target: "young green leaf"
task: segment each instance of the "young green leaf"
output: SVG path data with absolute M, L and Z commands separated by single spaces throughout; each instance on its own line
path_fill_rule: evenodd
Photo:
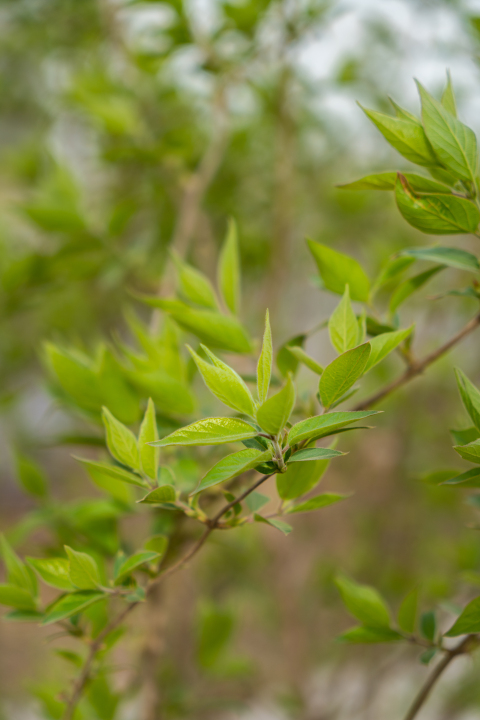
M 336 186 L 342 189 L 354 191 L 369 190 L 394 191 L 397 178 L 397 172 L 384 172 L 366 176 L 356 181 Z M 449 187 L 441 183 L 414 173 L 405 172 L 404 174 L 411 188 L 418 193 L 441 193 L 450 194 L 451 191 Z
M 272 370 L 273 356 L 272 338 L 269 317 L 269 312 L 267 309 L 265 319 L 265 327 L 262 348 L 257 367 L 257 390 L 260 403 L 264 403 L 268 396 L 268 392 L 270 384 Z
M 293 500 L 306 494 L 318 484 L 329 465 L 329 459 L 322 459 L 314 461 L 289 464 L 285 473 L 280 473 L 276 475 L 276 484 L 279 497 L 283 500 Z
M 478 464 L 480 464 L 480 440 L 476 440 L 464 446 L 454 446 L 454 450 L 463 458 L 471 462 Z
M 263 507 L 270 501 L 269 497 L 257 492 L 251 492 L 245 500 L 245 503 L 251 513 L 255 513 Z
M 144 544 L 145 549 L 156 553 L 158 556 L 163 557 L 167 551 L 168 545 L 168 537 L 164 535 L 157 535 L 148 539 Z
M 233 314 L 238 314 L 240 307 L 241 284 L 239 251 L 237 226 L 234 220 L 230 219 L 228 226 L 227 235 L 222 249 L 220 255 L 218 265 L 218 284 L 226 305 Z
M 436 628 L 436 619 L 434 611 L 423 612 L 420 618 L 420 629 L 421 633 L 425 638 L 431 642 L 435 642 Z
M 160 456 L 160 449 L 148 443 L 158 440 L 158 432 L 154 404 L 150 397 L 148 401 L 147 408 L 140 428 L 138 442 L 139 457 L 142 469 L 145 474 L 152 479 L 157 479 L 157 472 Z
M 425 233 L 437 235 L 475 233 L 480 220 L 480 212 L 474 203 L 464 198 L 453 195 L 435 194 L 416 194 L 409 185 L 405 177 L 399 173 L 395 189 L 396 202 L 400 212 L 407 222 L 414 227 Z
M 140 470 L 140 464 L 137 441 L 132 432 L 115 418 L 105 406 L 102 410 L 102 416 L 106 432 L 106 436 L 108 448 L 113 457 L 121 463 L 136 470 Z
M 353 311 L 350 300 L 349 287 L 347 283 L 342 299 L 330 317 L 328 325 L 330 339 L 333 346 L 339 354 L 343 353 L 355 347 L 357 343 L 358 331 L 358 327 L 356 315 Z
M 418 607 L 418 589 L 416 588 L 406 596 L 400 606 L 397 618 L 398 625 L 406 634 L 414 634 L 416 624 Z
M 141 551 L 126 559 L 120 566 L 115 574 L 115 585 L 119 585 L 124 581 L 126 577 L 146 563 L 158 560 L 159 556 L 156 552 L 148 551 Z
M 157 307 L 169 313 L 178 325 L 185 330 L 194 334 L 203 342 L 210 346 L 232 352 L 249 353 L 252 349 L 251 341 L 245 329 L 235 317 L 227 316 L 215 311 L 193 308 L 180 301 L 145 295 L 135 294 L 135 297 L 153 307 Z
M 100 575 L 97 564 L 91 556 L 85 553 L 76 551 L 68 546 L 65 546 L 70 565 L 70 580 L 75 587 L 81 590 L 96 589 L 101 583 Z
M 392 295 L 390 300 L 389 309 L 391 314 L 395 313 L 399 306 L 405 302 L 410 296 L 424 285 L 434 276 L 443 269 L 443 266 L 437 266 L 406 280 L 400 285 L 398 287 Z
M 254 521 L 259 522 L 265 523 L 281 531 L 284 535 L 288 535 L 293 529 L 291 526 L 284 522 L 275 518 L 267 518 L 255 513 L 254 516 Z
M 136 502 L 143 504 L 155 504 L 174 503 L 176 500 L 176 496 L 175 489 L 170 485 L 162 485 L 149 493 L 143 498 Z
M 324 245 L 308 239 L 308 246 L 316 262 L 321 277 L 326 289 L 338 294 L 343 295 L 346 285 L 349 285 L 351 299 L 355 301 L 365 302 L 368 300 L 370 289 L 370 282 L 365 272 L 359 263 L 354 259 L 344 254 L 338 252 Z
M 323 493 L 312 498 L 303 503 L 294 506 L 287 511 L 288 514 L 314 511 L 341 501 L 349 497 L 349 495 L 343 494 Z
M 97 471 L 103 473 L 110 478 L 145 488 L 149 487 L 148 483 L 142 478 L 140 476 L 116 466 L 105 462 L 95 461 L 89 459 L 72 456 L 84 465 L 91 474 Z
M 386 627 L 373 627 L 357 626 L 346 631 L 340 635 L 338 639 L 344 642 L 355 644 L 371 644 L 393 642 L 397 642 L 403 639 L 401 635 L 396 631 Z
M 443 481 L 444 482 L 439 483 L 446 486 L 453 486 L 460 485 L 461 489 L 466 488 L 480 488 L 480 468 L 472 468 L 472 469 L 461 474 Z
M 43 620 L 43 625 L 47 625 L 58 622 L 74 615 L 78 614 L 87 608 L 105 598 L 104 593 L 89 591 L 83 591 L 70 594 L 63 596 L 48 608 Z
M 34 599 L 29 591 L 17 585 L 9 584 L 0 584 L 0 604 L 15 608 L 21 610 L 36 610 L 36 604 Z
M 209 487 L 213 486 L 237 476 L 253 468 L 262 463 L 267 462 L 273 457 L 273 451 L 270 449 L 262 451 L 252 448 L 247 448 L 232 454 L 222 459 L 211 468 L 203 478 L 197 488 L 190 495 L 194 495 L 204 490 Z
M 408 160 L 418 165 L 428 167 L 440 164 L 438 160 L 421 123 L 413 116 L 407 119 L 404 117 L 394 117 L 378 112 L 366 109 L 359 105 L 365 113 L 380 131 L 387 141 L 404 157 Z
M 291 375 L 289 375 L 286 383 L 280 391 L 265 401 L 257 410 L 257 419 L 258 423 L 265 432 L 275 435 L 279 433 L 285 426 L 294 408 L 296 397 L 295 389 Z
M 172 252 L 172 256 L 177 269 L 180 293 L 189 301 L 195 304 L 208 308 L 216 309 L 218 305 L 214 289 L 212 285 L 206 276 L 190 265 L 182 261 L 180 257 L 176 254 Z
M 26 557 L 27 562 L 38 574 L 45 583 L 60 590 L 69 591 L 73 591 L 74 587 L 70 579 L 70 566 L 69 561 L 64 558 L 44 558 L 46 559 Z
M 302 334 L 289 339 L 288 341 L 281 346 L 277 353 L 276 360 L 277 367 L 284 378 L 288 377 L 289 372 L 290 374 L 295 375 L 298 369 L 299 361 L 295 354 L 291 352 L 292 349 L 297 348 L 301 348 L 306 339 L 306 335 Z
M 60 385 L 65 392 L 72 397 L 81 408 L 91 411 L 99 411 L 102 403 L 99 382 L 92 365 L 88 363 L 86 359 L 58 347 L 50 343 L 45 343 L 45 350 L 49 364 Z
M 382 334 L 375 337 L 370 340 L 371 352 L 365 369 L 365 373 L 384 359 L 388 355 L 402 342 L 410 335 L 414 327 L 413 325 L 410 328 Z
M 457 367 L 455 371 L 457 383 L 463 404 L 476 428 L 480 431 L 480 392 L 462 371 Z
M 480 597 L 477 597 L 466 606 L 459 617 L 454 624 L 446 634 L 446 637 L 454 637 L 466 634 L 475 634 L 480 632 Z
M 416 81 L 422 104 L 422 117 L 426 135 L 441 163 L 457 177 L 463 180 L 475 182 L 475 178 L 477 170 L 477 142 L 474 132 L 460 121 L 430 94 L 420 83 Z
M 480 272 L 480 265 L 475 255 L 466 251 L 456 248 L 434 246 L 425 248 L 410 248 L 402 251 L 400 254 L 412 257 L 418 260 L 424 260 L 476 273 Z
M 195 422 L 187 426 L 175 431 L 169 435 L 153 443 L 160 447 L 175 445 L 193 446 L 221 444 L 240 441 L 257 436 L 257 430 L 249 424 L 242 420 L 234 418 L 224 417 L 219 418 L 209 418 Z
M 21 483 L 25 490 L 30 494 L 39 498 L 44 498 L 48 495 L 47 482 L 44 474 L 40 466 L 29 458 L 17 453 L 16 456 L 16 470 Z
M 101 350 L 100 358 L 96 372 L 101 392 L 102 402 L 102 406 L 107 406 L 119 421 L 128 424 L 137 422 L 139 415 L 139 397 L 137 391 L 127 379 L 128 375 L 110 350 L 104 347 Z
M 457 112 L 456 101 L 453 89 L 450 72 L 447 70 L 447 84 L 443 93 L 441 101 L 442 106 L 452 115 L 457 118 Z
M 238 373 L 226 364 L 221 361 L 203 345 L 202 348 L 213 362 L 213 365 L 202 359 L 189 345 L 187 347 L 208 389 L 224 404 L 240 413 L 252 416 L 255 415 L 254 402 L 249 389 Z
M 379 413 L 382 411 L 346 411 L 326 414 L 312 417 L 295 424 L 290 430 L 288 436 L 288 445 L 293 446 L 307 439 L 310 442 L 336 433 L 339 429 L 363 419 Z
M 370 343 L 366 343 L 342 354 L 326 367 L 320 379 L 319 389 L 321 402 L 324 408 L 328 408 L 354 385 L 356 381 L 364 373 L 371 351 Z
M 465 445 L 479 438 L 480 438 L 480 431 L 475 427 L 472 427 L 460 430 L 451 429 L 450 433 L 456 445 Z
M 35 575 L 31 569 L 23 563 L 3 535 L 0 535 L 0 549 L 7 571 L 7 577 L 9 584 L 15 585 L 26 590 L 31 596 L 36 596 L 38 589 L 38 584 Z
M 368 586 L 358 584 L 345 576 L 338 576 L 335 582 L 340 591 L 343 601 L 351 615 L 366 625 L 373 628 L 388 628 L 390 625 L 390 614 L 385 602 L 376 589 Z
M 415 261 L 413 257 L 395 257 L 390 259 L 382 269 L 374 283 L 372 290 L 372 294 L 376 292 L 385 285 L 394 281 L 398 281 L 400 277 Z M 367 318 L 367 325 L 369 324 L 369 320 Z M 378 332 L 374 334 L 379 334 Z
M 292 454 L 287 462 L 288 465 L 295 462 L 315 461 L 316 460 L 332 459 L 345 454 L 346 453 L 329 448 L 320 448 L 313 447 L 300 450 Z
M 324 368 L 315 360 L 304 351 L 302 347 L 292 346 L 287 347 L 288 352 L 295 357 L 298 362 L 302 363 L 316 374 L 321 375 Z

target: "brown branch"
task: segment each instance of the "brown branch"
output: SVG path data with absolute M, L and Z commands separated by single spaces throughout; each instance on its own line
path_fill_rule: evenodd
M 455 648 L 445 651 L 445 654 L 441 661 L 437 664 L 433 671 L 426 681 L 410 707 L 404 719 L 405 720 L 414 720 L 425 703 L 434 687 L 444 672 L 453 660 L 460 655 L 468 653 L 472 648 L 472 640 L 475 640 L 475 636 L 469 635 L 460 642 Z
M 423 358 L 410 364 L 403 374 L 387 385 L 381 390 L 366 399 L 362 401 L 352 409 L 356 411 L 365 410 L 377 404 L 382 400 L 417 376 L 421 374 L 432 364 L 449 351 L 462 340 L 476 329 L 480 324 L 480 312 L 466 324 L 460 331 L 441 346 Z
M 92 667 L 98 653 L 102 648 L 105 640 L 111 632 L 117 628 L 137 606 L 142 603 L 136 602 L 126 606 L 119 615 L 108 624 L 91 643 L 88 654 L 82 669 L 74 684 L 73 689 L 61 720 L 72 720 L 75 711 L 91 675 Z M 151 592 L 153 588 L 178 571 L 191 559 L 192 559 L 203 546 L 210 535 L 217 527 L 222 517 L 238 503 L 242 502 L 245 498 L 274 474 L 274 473 L 260 477 L 255 483 L 242 493 L 239 497 L 223 506 L 211 520 L 201 536 L 185 555 L 150 582 L 146 589 L 147 594 Z

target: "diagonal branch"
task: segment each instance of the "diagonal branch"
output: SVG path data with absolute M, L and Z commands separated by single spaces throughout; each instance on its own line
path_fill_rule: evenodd
M 382 400 L 417 376 L 421 374 L 432 364 L 452 349 L 456 345 L 475 330 L 480 324 L 480 312 L 466 324 L 459 332 L 438 348 L 420 360 L 415 361 L 408 366 L 404 373 L 376 393 L 357 404 L 353 409 L 357 411 L 364 410 L 376 405 Z
M 82 696 L 86 686 L 91 676 L 92 668 L 97 656 L 109 634 L 118 627 L 137 606 L 142 603 L 136 602 L 128 605 L 107 625 L 91 643 L 86 659 L 81 671 L 74 684 L 72 692 L 67 702 L 62 720 L 72 720 L 77 706 Z M 203 546 L 210 535 L 219 525 L 221 518 L 236 504 L 242 501 L 275 473 L 260 477 L 255 483 L 242 493 L 239 497 L 223 506 L 211 520 L 201 536 L 182 557 L 150 582 L 146 589 L 147 595 L 156 586 L 185 566 L 198 552 Z

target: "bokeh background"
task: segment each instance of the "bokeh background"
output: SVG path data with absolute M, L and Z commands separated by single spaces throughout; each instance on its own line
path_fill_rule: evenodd
M 413 76 L 437 94 L 443 86 L 447 67 L 451 72 L 463 121 L 480 131 L 480 3 L 457 0 L 250 0 L 244 1 L 0 0 L 0 525 L 28 555 L 48 539 L 47 529 L 35 530 L 35 506 L 19 486 L 13 453 L 19 448 L 39 462 L 60 503 L 97 494 L 70 456 L 74 449 L 62 436 L 85 430 L 52 397 L 42 357 L 42 340 L 59 341 L 87 349 L 126 331 L 125 311 L 132 305 L 129 288 L 151 292 L 172 282 L 167 250 L 172 246 L 211 278 L 230 215 L 238 222 L 244 286 L 243 321 L 258 338 L 268 306 L 277 345 L 324 320 L 338 300 L 321 289 L 305 243 L 306 235 L 357 257 L 372 275 L 396 249 L 429 242 L 399 217 L 390 194 L 347 193 L 334 187 L 373 171 L 404 167 L 354 102 L 388 111 L 388 94 L 416 113 L 418 109 Z M 433 470 L 462 467 L 451 448 L 449 428 L 467 425 L 454 385 L 452 366 L 458 363 L 477 383 L 480 379 L 477 335 L 388 402 L 375 431 L 341 441 L 351 455 L 327 473 L 324 488 L 355 493 L 351 500 L 320 513 L 295 519 L 293 535 L 285 538 L 266 526 L 221 534 L 187 571 L 173 580 L 153 612 L 139 617 L 115 667 L 117 687 L 128 687 L 128 703 L 98 711 L 99 720 L 140 717 L 137 692 L 142 680 L 131 666 L 146 638 L 153 638 L 150 658 L 161 687 L 161 713 L 157 719 L 185 718 L 224 720 L 373 720 L 399 717 L 427 669 L 419 665 L 416 649 L 342 646 L 334 638 L 350 624 L 332 581 L 339 569 L 380 588 L 394 606 L 415 585 L 421 585 L 424 608 L 448 612 L 449 603 L 469 599 L 480 576 L 480 546 L 474 506 L 428 480 Z M 56 716 L 38 688 L 67 674 L 46 633 L 32 625 L 0 623 L 0 718 L 10 720 Z M 402 325 L 417 321 L 415 346 L 424 353 L 453 333 L 477 310 L 473 299 L 431 297 L 457 283 L 455 271 L 447 270 L 403 310 Z M 454 667 L 422 716 L 427 720 L 480 719 L 479 665 L 468 659 Z M 322 363 L 332 357 L 327 334 L 319 333 L 306 346 Z M 202 652 L 202 633 L 210 622 L 222 629 L 215 653 Z M 400 371 L 400 360 L 392 359 L 380 366 L 369 389 Z M 298 377 L 300 392 L 312 391 L 312 376 L 305 370 Z M 456 238 L 451 243 L 476 252 L 475 240 Z

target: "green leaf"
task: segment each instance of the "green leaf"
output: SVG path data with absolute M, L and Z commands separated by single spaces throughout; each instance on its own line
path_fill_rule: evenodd
M 209 605 L 202 608 L 197 627 L 197 646 L 196 650 L 197 660 L 201 668 L 208 669 L 213 667 L 218 663 L 226 649 L 228 643 L 232 635 L 234 627 L 234 618 L 232 612 L 227 609 L 220 608 L 212 605 Z
M 347 283 L 342 299 L 330 317 L 328 325 L 330 339 L 333 346 L 340 354 L 355 347 L 357 343 L 358 329 L 357 318 L 351 306 L 349 288 Z
M 366 274 L 360 264 L 354 259 L 344 254 L 338 252 L 325 245 L 315 242 L 311 240 L 307 240 L 309 248 L 316 262 L 320 274 L 326 289 L 338 294 L 343 295 L 346 285 L 349 285 L 351 300 L 363 302 L 368 301 L 370 289 L 370 282 Z
M 390 614 L 385 602 L 376 589 L 368 586 L 358 584 L 345 576 L 340 576 L 335 579 L 336 584 L 340 591 L 343 601 L 351 615 L 366 625 L 373 628 L 388 628 L 390 625 Z
M 410 328 L 382 334 L 375 337 L 370 340 L 371 352 L 365 369 L 365 373 L 384 359 L 388 355 L 402 342 L 410 335 L 414 328 L 413 324 Z
M 410 115 L 408 119 L 404 117 L 392 117 L 388 115 L 364 108 L 360 106 L 365 113 L 380 131 L 387 141 L 406 159 L 418 165 L 428 167 L 438 165 L 439 163 L 423 127 L 419 120 Z
M 129 370 L 125 370 L 130 381 L 139 391 L 144 396 L 151 397 L 155 404 L 157 409 L 167 415 L 181 415 L 190 414 L 195 409 L 195 401 L 190 389 L 186 383 L 160 370 L 152 372 Z
M 476 428 L 480 431 L 480 392 L 476 387 L 460 369 L 456 367 L 455 371 L 457 383 L 463 404 Z
M 202 349 L 212 361 L 213 365 L 204 360 L 187 345 L 189 351 L 208 389 L 224 404 L 240 413 L 252 416 L 255 414 L 253 399 L 249 390 L 245 383 L 236 371 L 223 362 L 212 353 L 206 347 L 202 345 Z
M 316 440 L 336 433 L 339 429 L 363 419 L 379 413 L 382 411 L 349 411 L 330 413 L 309 418 L 298 423 L 291 428 L 288 435 L 288 443 L 291 447 L 307 439 L 310 441 Z
M 291 508 L 287 512 L 288 514 L 314 511 L 319 509 L 336 503 L 349 497 L 349 495 L 343 494 L 323 493 L 312 498 Z
M 461 122 L 426 91 L 426 89 L 416 80 L 422 103 L 422 117 L 426 135 L 441 163 L 457 177 L 463 180 L 475 182 L 475 178 L 477 170 L 477 142 L 474 132 Z
M 380 628 L 361 626 L 357 626 L 341 634 L 338 639 L 341 641 L 348 642 L 354 644 L 369 644 L 395 642 L 402 640 L 402 636 L 397 632 L 389 628 Z
M 354 191 L 369 190 L 394 191 L 397 178 L 397 172 L 384 172 L 366 176 L 356 181 L 336 186 L 342 189 Z M 418 193 L 441 193 L 450 194 L 451 191 L 449 187 L 432 179 L 424 177 L 414 173 L 404 173 L 411 188 Z
M 302 347 L 291 346 L 286 348 L 288 352 L 294 356 L 299 362 L 303 364 L 315 373 L 319 375 L 323 374 L 323 367 L 315 360 L 304 351 Z
M 97 374 L 102 400 L 102 405 L 107 406 L 120 422 L 127 423 L 132 423 L 137 421 L 139 416 L 139 398 L 137 392 L 127 380 L 126 373 L 111 351 L 105 348 L 102 348 Z
M 160 308 L 169 313 L 179 326 L 195 335 L 206 344 L 227 351 L 242 353 L 248 353 L 252 351 L 251 341 L 244 328 L 235 317 L 227 316 L 215 311 L 192 308 L 184 303 L 179 301 L 161 298 L 157 296 L 150 296 L 135 294 L 134 296 L 151 306 Z
M 472 427 L 460 430 L 451 429 L 450 433 L 456 445 L 465 445 L 479 438 L 480 438 L 480 431 L 475 427 Z
M 45 350 L 49 364 L 61 387 L 82 408 L 91 411 L 99 411 L 102 403 L 101 394 L 98 379 L 92 366 L 88 364 L 86 360 L 72 353 L 57 347 L 50 343 L 45 343 Z
M 117 466 L 105 462 L 95 461 L 88 459 L 72 456 L 86 466 L 88 470 L 91 474 L 97 471 L 103 473 L 107 476 L 117 480 L 145 488 L 149 487 L 147 482 L 140 477 Z
M 404 281 L 395 291 L 392 295 L 390 300 L 389 309 L 392 314 L 397 310 L 399 306 L 415 292 L 428 282 L 433 276 L 443 269 L 443 266 L 437 266 Z
M 115 585 L 121 584 L 125 579 L 129 575 L 147 562 L 151 562 L 155 560 L 158 560 L 159 556 L 156 552 L 148 551 L 143 551 L 134 554 L 123 562 L 117 570 L 115 577 Z
M 0 534 L 0 549 L 6 567 L 8 583 L 24 589 L 32 596 L 36 596 L 38 589 L 38 584 L 35 575 L 31 569 L 23 563 L 14 551 L 4 536 Z
M 269 497 L 257 492 L 252 492 L 245 498 L 245 503 L 251 513 L 255 513 L 263 507 L 270 501 Z
M 162 485 L 149 493 L 143 498 L 136 503 L 147 504 L 157 504 L 172 503 L 176 501 L 176 496 L 175 489 L 170 485 Z
M 422 635 L 429 641 L 434 642 L 436 633 L 436 621 L 435 614 L 433 611 L 423 612 L 420 618 L 420 630 Z
M 262 348 L 257 367 L 257 388 L 259 401 L 262 403 L 267 399 L 270 383 L 272 371 L 273 355 L 272 338 L 269 317 L 269 311 L 266 310 L 265 325 Z
M 291 352 L 292 348 L 297 348 L 302 346 L 306 338 L 305 334 L 301 334 L 289 339 L 286 343 L 283 344 L 279 350 L 276 357 L 276 363 L 279 370 L 283 377 L 287 377 L 290 372 L 293 376 L 297 372 L 299 361 Z
M 405 177 L 399 172 L 395 190 L 395 194 L 397 205 L 401 214 L 408 223 L 424 233 L 440 235 L 449 234 L 475 233 L 477 227 L 480 220 L 480 212 L 474 203 L 464 198 L 453 195 L 433 194 L 416 194 L 409 185 Z
M 174 432 L 158 441 L 155 441 L 155 445 L 162 447 L 173 445 L 195 446 L 204 445 L 214 445 L 240 441 L 255 437 L 257 433 L 256 429 L 244 421 L 236 418 L 220 417 L 222 418 L 209 418 L 195 422 Z
M 300 450 L 292 454 L 287 462 L 289 464 L 296 462 L 313 461 L 318 460 L 331 459 L 345 454 L 343 452 L 328 448 L 317 448 L 313 447 Z
M 454 446 L 454 450 L 464 459 L 475 463 L 480 464 L 480 440 L 476 440 L 464 446 Z
M 321 402 L 324 407 L 328 408 L 351 388 L 357 380 L 364 373 L 371 351 L 370 343 L 366 343 L 342 354 L 326 367 L 320 379 L 319 389 Z
M 408 634 L 413 634 L 415 631 L 418 607 L 418 589 L 416 588 L 406 596 L 400 606 L 397 618 L 398 625 L 402 631 Z
M 328 466 L 330 461 L 327 459 L 289 464 L 286 472 L 277 474 L 276 479 L 277 490 L 279 497 L 283 500 L 290 500 L 295 499 L 309 492 L 319 483 Z
M 0 604 L 16 608 L 20 610 L 36 610 L 36 603 L 30 592 L 24 588 L 13 584 L 0 584 Z
M 256 513 L 255 512 L 254 517 L 255 521 L 264 523 L 268 524 L 276 529 L 280 531 L 285 535 L 287 535 L 291 532 L 293 528 L 291 526 L 284 522 L 274 518 L 269 518 L 263 517 Z
M 381 270 L 377 278 L 374 283 L 372 293 L 377 291 L 385 285 L 394 281 L 398 281 L 399 277 L 415 262 L 414 258 L 406 257 L 395 257 L 389 260 Z M 367 319 L 367 325 L 371 320 Z
M 445 635 L 447 637 L 454 637 L 466 634 L 475 634 L 480 632 L 480 597 L 477 597 L 466 606 L 459 617 L 451 628 Z
M 102 410 L 102 416 L 106 432 L 107 445 L 110 452 L 114 458 L 124 465 L 136 470 L 140 470 L 140 464 L 137 441 L 133 433 L 113 416 L 105 406 Z
M 480 270 L 480 265 L 475 255 L 460 249 L 447 247 L 434 246 L 426 248 L 411 248 L 402 251 L 400 254 L 412 257 L 418 260 L 424 260 L 476 273 Z
M 420 662 L 424 665 L 428 665 L 438 652 L 438 648 L 431 648 L 430 650 L 426 650 L 420 657 Z
M 82 590 L 96 589 L 101 583 L 100 575 L 97 564 L 91 556 L 85 553 L 76 551 L 68 546 L 65 546 L 70 565 L 70 580 L 75 587 Z
M 220 289 L 226 305 L 233 314 L 238 314 L 240 307 L 241 286 L 240 263 L 237 226 L 234 220 L 230 219 L 226 238 L 220 254 L 218 266 L 218 285 Z
M 47 484 L 45 476 L 40 466 L 29 458 L 17 453 L 16 456 L 16 470 L 21 483 L 25 490 L 30 494 L 36 497 L 45 498 L 48 494 Z
M 172 252 L 172 256 L 177 269 L 180 293 L 189 301 L 198 305 L 209 308 L 216 309 L 218 305 L 214 289 L 211 283 L 205 275 L 190 265 L 182 261 L 178 254 Z
M 448 479 L 440 484 L 447 486 L 451 486 L 460 485 L 461 489 L 466 488 L 480 488 L 480 468 L 472 468 L 472 469 L 452 478 Z
M 264 462 L 268 462 L 273 457 L 273 451 L 269 449 L 265 451 L 261 451 L 253 448 L 248 448 L 232 454 L 222 459 L 211 468 L 205 475 L 196 489 L 190 495 L 194 495 L 204 490 L 209 487 L 233 478 L 251 469 Z
M 257 410 L 257 422 L 265 432 L 275 435 L 279 433 L 286 425 L 295 405 L 296 396 L 295 389 L 291 375 L 289 375 L 286 383 L 280 391 L 265 401 Z
M 451 72 L 447 71 L 447 84 L 444 91 L 442 96 L 441 103 L 445 110 L 449 112 L 452 116 L 457 117 L 457 112 L 456 101 L 453 89 L 450 73 Z
M 64 558 L 48 558 L 44 559 L 27 557 L 27 562 L 38 574 L 45 583 L 51 586 L 62 590 L 73 591 L 74 587 L 70 579 L 70 566 L 69 561 Z
M 157 472 L 160 456 L 160 450 L 156 447 L 149 444 L 159 439 L 156 421 L 155 409 L 153 401 L 149 399 L 144 417 L 139 431 L 138 446 L 140 462 L 143 472 L 149 477 L 153 479 L 157 479 Z
M 90 606 L 105 598 L 104 593 L 83 591 L 63 596 L 49 607 L 44 617 L 42 625 L 48 625 L 68 618 L 81 612 Z
M 158 556 L 163 557 L 167 551 L 168 545 L 168 537 L 164 535 L 157 535 L 148 539 L 144 544 L 145 549 L 156 553 Z

